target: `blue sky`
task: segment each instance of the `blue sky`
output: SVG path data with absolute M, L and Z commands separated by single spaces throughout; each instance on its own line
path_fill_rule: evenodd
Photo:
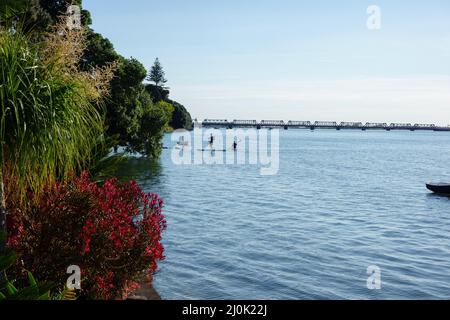
M 440 124 L 450 124 L 450 0 L 411 1 L 321 0 L 312 1 L 290 0 L 130 0 L 126 1 L 84 0 L 84 7 L 91 11 L 94 29 L 110 39 L 121 55 L 138 58 L 148 69 L 158 56 L 165 69 L 172 98 L 183 103 L 196 118 L 258 119 L 408 122 L 434 122 Z M 366 25 L 369 16 L 366 11 L 369 5 L 377 5 L 381 10 L 381 30 L 369 30 Z

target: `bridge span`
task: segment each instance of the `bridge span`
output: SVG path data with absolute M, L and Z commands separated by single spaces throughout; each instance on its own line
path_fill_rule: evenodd
M 225 119 L 206 119 L 202 122 L 194 122 L 194 126 L 200 126 L 210 128 L 255 128 L 259 129 L 264 128 L 279 128 L 287 130 L 290 129 L 308 129 L 312 130 L 319 129 L 329 129 L 342 130 L 346 129 L 361 130 L 384 130 L 388 131 L 395 130 L 420 131 L 446 131 L 450 132 L 450 126 L 438 126 L 434 124 L 422 124 L 400 123 L 374 123 L 368 122 L 364 124 L 361 122 L 346 122 L 324 121 L 317 121 L 313 122 L 309 121 L 288 121 L 286 122 L 282 120 L 262 120 L 258 122 L 257 120 L 237 120 L 229 121 Z

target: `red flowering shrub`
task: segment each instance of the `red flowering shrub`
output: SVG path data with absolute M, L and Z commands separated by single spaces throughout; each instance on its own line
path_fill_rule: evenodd
M 161 243 L 161 234 L 165 227 L 165 220 L 161 212 L 163 202 L 156 194 L 145 194 L 134 181 L 120 185 L 116 179 L 109 179 L 101 187 L 90 180 L 87 173 L 83 174 L 68 184 L 56 183 L 49 185 L 36 201 L 29 201 L 27 206 L 11 205 L 8 223 L 9 236 L 8 245 L 16 250 L 20 255 L 25 268 L 38 275 L 43 280 L 64 284 L 68 276 L 66 272 L 68 265 L 79 265 L 82 272 L 82 289 L 85 294 L 103 299 L 118 298 L 128 294 L 137 287 L 136 283 L 144 276 L 151 276 L 157 268 L 157 262 L 163 258 L 163 247 Z M 14 199 L 13 190 L 8 190 L 8 199 Z

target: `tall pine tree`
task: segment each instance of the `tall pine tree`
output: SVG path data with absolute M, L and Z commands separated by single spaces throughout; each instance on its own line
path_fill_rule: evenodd
M 165 79 L 165 73 L 161 64 L 158 59 L 157 57 L 154 63 L 154 64 L 150 70 L 148 75 L 147 80 L 150 81 L 154 82 L 156 86 L 164 85 L 167 81 L 167 79 Z

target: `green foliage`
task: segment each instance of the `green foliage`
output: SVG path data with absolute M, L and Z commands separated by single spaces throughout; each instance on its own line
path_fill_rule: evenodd
M 109 135 L 115 135 L 119 136 L 120 145 L 126 146 L 129 151 L 141 153 L 149 157 L 156 157 L 160 154 L 162 147 L 161 143 L 165 129 L 166 129 L 173 113 L 173 108 L 169 103 L 163 102 L 155 104 L 152 100 L 150 94 L 146 91 L 142 82 L 145 79 L 146 73 L 144 66 L 134 58 L 128 59 L 121 58 L 120 66 L 116 73 L 111 85 L 112 92 L 110 99 L 106 102 L 107 106 L 107 126 Z
M 140 119 L 139 128 L 137 134 L 130 138 L 129 150 L 133 152 L 139 152 L 153 158 L 157 157 L 160 155 L 162 148 L 162 140 L 164 132 L 167 128 L 169 122 L 173 111 L 173 106 L 167 103 L 163 102 L 155 104 L 153 103 L 149 94 L 143 89 L 140 99 L 141 99 L 142 115 Z
M 118 60 L 122 63 L 116 71 L 111 86 L 111 96 L 103 100 L 106 111 L 105 123 L 108 137 L 118 137 L 119 145 L 127 146 L 132 149 L 139 134 L 143 132 L 149 133 L 148 129 L 140 129 L 141 123 L 148 121 L 151 108 L 145 93 L 143 93 L 143 81 L 146 77 L 147 73 L 143 65 L 135 59 L 127 59 L 122 57 L 115 51 L 114 47 L 110 41 L 89 28 L 86 35 L 87 39 L 86 46 L 79 64 L 80 68 L 85 71 L 89 71 L 96 67 L 103 67 L 112 62 Z M 32 29 L 36 31 L 37 38 L 41 37 L 43 31 L 49 30 L 50 26 L 54 25 L 62 15 L 66 13 L 68 6 L 72 4 L 82 6 L 82 0 L 4 0 L 11 5 L 18 8 L 22 2 L 21 10 L 28 6 L 23 20 L 27 21 L 26 30 Z M 151 95 L 155 102 L 164 101 L 171 103 L 168 99 L 169 92 L 160 86 L 167 82 L 165 78 L 164 71 L 157 58 L 150 72 L 148 79 L 155 81 L 157 89 Z M 178 123 L 187 117 L 182 109 L 176 106 L 173 114 L 175 119 L 170 119 L 171 125 L 178 127 Z M 154 141 L 162 138 L 162 131 L 166 129 L 167 123 L 159 127 L 152 128 L 151 132 L 157 132 L 156 137 L 147 145 L 160 145 Z M 82 9 L 82 21 L 85 26 L 91 23 L 90 13 Z M 142 119 L 145 110 L 147 114 L 146 120 Z M 154 125 L 159 125 L 154 120 Z M 157 151 L 149 153 L 157 154 Z M 152 110 L 153 115 L 157 114 Z
M 30 43 L 29 39 L 20 32 L 0 31 L 0 101 L 0 165 L 2 169 L 7 163 L 9 169 L 18 179 L 19 183 L 38 190 L 50 177 L 64 178 L 67 173 L 80 171 L 90 159 L 91 154 L 103 129 L 103 120 L 96 106 L 92 102 L 87 91 L 86 83 L 83 78 L 74 73 L 68 78 L 65 72 L 66 63 L 57 59 L 36 59 L 37 55 L 42 57 L 43 48 L 41 44 Z
M 22 30 L 26 30 L 27 32 L 34 31 L 33 36 L 39 38 L 44 31 L 49 31 L 51 27 L 57 23 L 59 19 L 67 13 L 68 6 L 72 5 L 79 5 L 81 8 L 81 0 L 2 0 L 0 7 L 0 20 L 9 25 L 8 21 L 13 20 L 20 23 Z M 81 21 L 84 26 L 91 24 L 91 20 L 90 13 L 86 10 L 81 10 Z
M 112 176 L 117 172 L 119 165 L 123 163 L 127 158 L 122 154 L 115 154 L 111 155 L 111 151 L 119 144 L 118 135 L 115 136 L 107 136 L 104 141 L 100 141 L 93 154 L 91 164 L 88 171 L 95 181 L 101 182 Z
M 17 259 L 16 253 L 12 249 L 7 249 L 0 252 L 0 300 L 50 300 L 51 298 L 50 291 L 54 286 L 48 283 L 39 283 L 35 278 L 31 272 L 26 272 L 26 281 L 18 280 L 13 281 L 8 279 L 6 271 L 16 263 Z M 4 233 L 0 231 L 0 241 L 4 242 L 6 237 Z M 27 281 L 27 286 L 20 287 L 19 284 Z
M 133 58 L 127 59 L 121 56 L 116 52 L 112 43 L 101 35 L 91 30 L 88 30 L 87 37 L 87 45 L 81 60 L 81 66 L 83 70 L 89 70 L 94 67 L 102 67 L 113 61 L 119 61 L 119 68 L 115 71 L 113 80 L 111 82 L 111 95 L 104 100 L 106 110 L 105 125 L 107 129 L 107 138 L 115 137 L 116 145 L 129 146 L 132 140 L 138 135 L 140 128 L 140 121 L 143 114 L 143 104 L 150 103 L 143 95 L 143 85 L 142 83 L 146 76 L 146 71 L 144 66 L 137 60 Z M 101 169 L 97 171 L 93 174 L 99 177 L 104 177 L 107 169 L 107 163 L 117 164 L 117 160 L 120 161 L 120 157 L 114 157 L 111 159 L 104 158 L 100 165 Z
M 174 101 L 168 100 L 173 106 L 174 108 L 172 118 L 169 124 L 173 129 L 182 129 L 191 130 L 193 126 L 193 122 L 190 114 L 184 106 L 179 103 Z
M 2 0 L 0 4 L 0 22 L 4 22 L 9 20 L 24 12 L 26 9 L 28 5 L 29 0 Z
M 6 249 L 0 252 L 0 271 L 4 271 L 9 268 L 12 264 L 14 264 L 17 259 L 16 253 L 14 251 L 7 249 Z
M 143 82 L 147 74 L 144 65 L 134 58 L 127 59 L 118 55 L 110 41 L 99 34 L 88 30 L 88 44 L 83 56 L 81 64 L 84 70 L 88 70 L 92 67 L 104 65 L 115 60 L 119 60 L 119 67 L 116 71 L 111 82 L 111 95 L 105 100 L 106 112 L 106 120 L 107 136 L 112 137 L 117 137 L 119 145 L 127 147 L 129 151 L 141 153 L 150 157 L 154 157 L 160 154 L 162 137 L 170 119 L 163 110 L 159 110 L 161 106 L 155 107 L 150 96 L 146 91 Z M 157 115 L 161 115 L 162 119 L 156 119 Z
M 170 91 L 168 89 L 164 88 L 151 84 L 147 84 L 145 87 L 147 91 L 150 95 L 153 101 L 156 102 L 163 101 L 167 101 L 169 98 Z
M 14 29 L 20 26 L 20 29 L 28 32 L 32 30 L 36 30 L 36 37 L 41 36 L 40 32 L 48 29 L 51 19 L 47 12 L 42 9 L 39 4 L 39 0 L 3 0 L 0 6 L 0 26 L 2 26 L 6 29 Z
M 118 89 L 125 90 L 132 87 L 136 87 L 140 86 L 145 78 L 146 73 L 145 68 L 139 61 L 133 58 L 129 59 L 123 59 L 122 57 L 121 64 L 121 68 L 118 69 L 116 73 L 117 78 L 117 82 L 113 81 L 112 86 L 113 89 Z M 120 86 L 114 86 L 118 84 Z
M 157 105 L 147 105 L 144 110 L 144 114 L 141 120 L 141 128 L 139 133 L 139 137 L 143 143 L 143 149 L 137 150 L 144 153 L 153 158 L 159 157 L 162 147 L 163 130 L 161 128 L 165 129 L 167 125 L 168 121 L 170 117 L 166 109 L 161 107 Z
M 111 97 L 106 101 L 107 111 L 106 123 L 108 130 L 108 135 L 118 135 L 120 138 L 120 145 L 126 145 L 130 141 L 132 137 L 138 134 L 140 123 L 140 119 L 143 113 L 142 108 L 143 100 L 142 96 L 143 92 L 142 82 L 145 77 L 145 69 L 141 63 L 134 59 L 126 59 L 122 58 L 119 69 L 116 71 L 115 76 L 111 84 Z
M 115 50 L 113 45 L 110 41 L 99 34 L 90 29 L 88 29 L 86 37 L 87 41 L 87 44 L 85 49 L 80 63 L 82 70 L 88 71 L 94 67 L 102 67 L 112 62 L 120 59 L 120 57 Z M 117 76 L 120 69 L 116 71 L 116 76 Z
M 172 105 L 174 109 L 169 124 L 170 127 L 174 129 L 182 129 L 192 130 L 192 120 L 191 116 L 185 107 L 179 103 L 175 101 L 169 99 L 170 90 L 151 84 L 147 84 L 145 88 L 150 95 L 153 101 L 157 102 L 164 101 Z
M 172 119 L 173 114 L 174 110 L 174 106 L 170 103 L 165 101 L 161 101 L 157 103 L 156 102 L 156 106 L 164 110 L 166 120 L 168 120 Z
M 27 9 L 24 14 L 22 19 L 23 29 L 29 32 L 31 31 L 35 31 L 35 36 L 39 38 L 44 31 L 49 31 L 51 25 L 53 21 L 49 13 L 42 8 L 39 3 L 39 0 L 30 0 Z

